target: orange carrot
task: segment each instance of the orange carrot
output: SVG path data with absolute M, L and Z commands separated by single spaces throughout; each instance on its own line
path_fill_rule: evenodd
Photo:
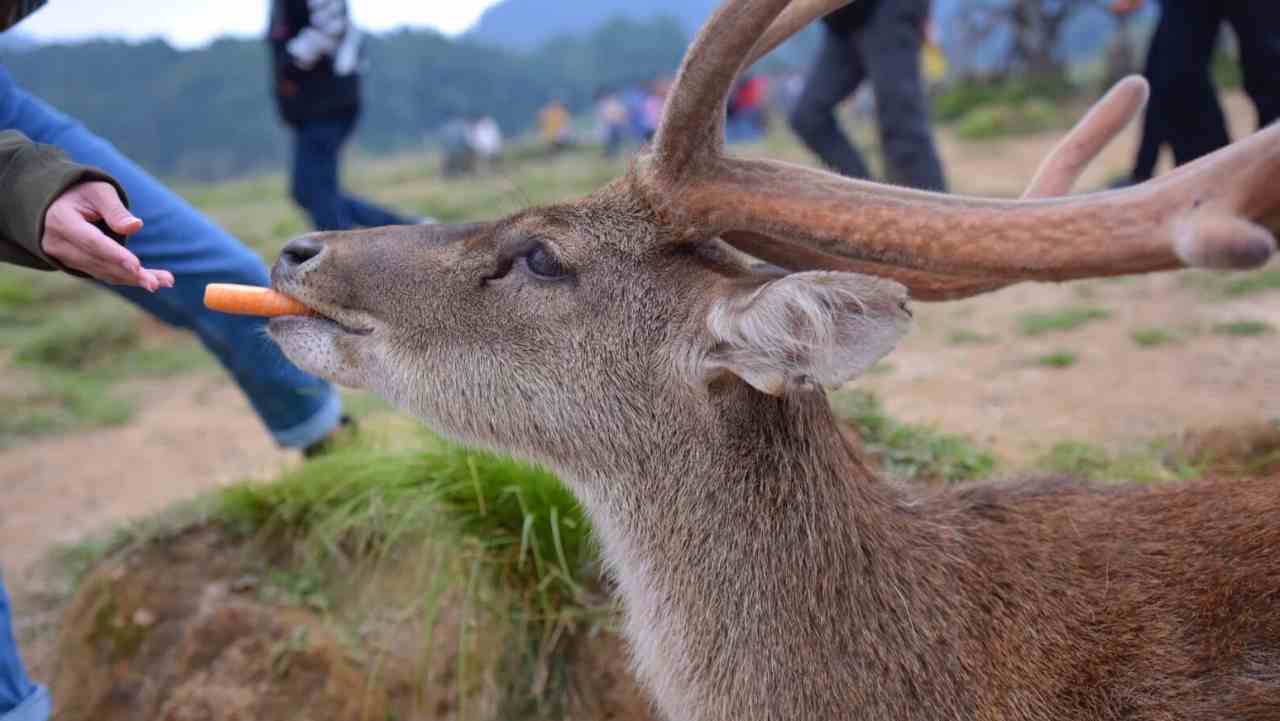
M 213 283 L 206 286 L 204 302 L 208 308 L 225 313 L 256 316 L 315 315 L 315 311 L 292 298 L 269 288 L 225 283 Z

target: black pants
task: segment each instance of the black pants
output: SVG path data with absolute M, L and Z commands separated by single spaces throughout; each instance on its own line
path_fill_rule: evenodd
M 839 127 L 835 108 L 854 93 L 863 80 L 869 79 L 874 89 L 880 134 L 890 181 L 918 188 L 944 191 L 945 180 L 932 135 L 920 67 L 921 35 L 929 4 L 928 0 L 883 0 L 864 27 L 845 37 L 825 29 L 823 45 L 790 118 L 792 127 L 801 140 L 832 169 L 849 177 L 866 178 L 870 175 L 862 157 Z
M 1169 144 L 1177 164 L 1184 164 L 1217 150 L 1230 142 L 1225 120 L 1210 74 L 1212 57 L 1223 21 L 1230 23 L 1238 39 L 1245 88 L 1256 107 L 1260 128 L 1280 119 L 1280 81 L 1275 74 L 1280 68 L 1280 0 L 1162 0 L 1161 16 L 1148 54 L 1146 75 L 1153 89 L 1144 124 L 1143 137 L 1134 172 L 1134 180 L 1144 180 L 1152 176 L 1161 144 Z

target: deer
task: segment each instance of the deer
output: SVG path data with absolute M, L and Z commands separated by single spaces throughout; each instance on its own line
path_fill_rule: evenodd
M 532 460 L 557 472 L 588 513 L 625 613 L 623 628 L 636 672 L 662 716 L 673 721 L 846 720 L 1279 719 L 1280 715 L 1280 490 L 1274 478 L 1103 487 L 1068 478 L 998 480 L 940 488 L 908 486 L 880 476 L 842 432 L 825 391 L 847 384 L 888 353 L 910 325 L 909 299 L 943 302 L 1026 281 L 1052 282 L 1188 268 L 1245 269 L 1272 258 L 1280 219 L 1280 128 L 1270 128 L 1135 188 L 1070 195 L 1081 169 L 1146 99 L 1142 81 L 1122 82 L 1050 153 L 1021 199 L 993 199 L 937 194 L 844 178 L 824 171 L 726 153 L 722 128 L 726 95 L 740 70 L 842 0 L 725 0 L 694 38 L 681 65 L 656 138 L 620 177 L 579 200 L 524 210 L 495 221 L 308 234 L 289 241 L 272 269 L 273 289 L 299 299 L 317 314 L 272 318 L 268 334 L 298 366 L 343 385 L 372 390 L 450 439 Z

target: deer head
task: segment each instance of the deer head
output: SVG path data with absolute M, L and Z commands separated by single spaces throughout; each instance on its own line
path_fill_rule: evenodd
M 831 424 L 822 388 L 844 384 L 889 352 L 908 324 L 907 298 L 938 300 L 973 295 L 1025 280 L 1050 281 L 1196 267 L 1247 268 L 1270 259 L 1280 218 L 1280 128 L 1272 128 L 1141 187 L 1060 198 L 1087 163 L 1145 101 L 1145 84 L 1133 79 L 1115 88 L 1050 155 L 1022 200 L 998 200 L 934 194 L 857 181 L 784 163 L 728 157 L 723 151 L 724 98 L 743 66 L 843 0 L 727 0 L 700 32 L 685 57 L 653 147 L 624 176 L 577 202 L 531 209 L 497 221 L 455 226 L 413 226 L 303 236 L 289 243 L 273 270 L 273 285 L 324 315 L 272 319 L 269 332 L 295 364 L 342 384 L 372 389 L 452 438 L 533 458 L 557 470 L 587 506 L 628 602 L 629 628 L 645 677 L 668 712 L 697 719 L 846 718 L 848 706 L 878 699 L 864 681 L 882 678 L 903 659 L 936 662 L 937 649 L 902 650 L 923 620 L 938 629 L 963 628 L 915 601 L 918 584 L 938 583 L 937 560 L 912 558 L 908 548 L 942 548 L 955 533 L 944 523 L 918 524 L 939 537 L 911 539 L 907 523 L 885 509 L 917 508 L 891 499 L 882 485 L 847 481 L 869 476 Z M 952 688 L 935 687 L 929 697 L 955 710 L 970 680 L 940 665 Z M 868 632 L 848 628 L 849 620 L 876 614 L 854 600 L 903 604 Z M 983 646 L 963 668 L 984 668 L 993 655 Z M 909 685 L 932 674 L 922 667 L 894 676 Z M 733 247 L 782 270 L 760 273 Z M 1028 643 L 1026 658 L 1058 658 Z M 924 691 L 888 693 L 903 704 Z M 935 555 L 964 563 L 969 551 Z M 1005 615 L 1014 632 L 1024 616 Z M 1034 581 L 1024 595 L 1045 594 Z

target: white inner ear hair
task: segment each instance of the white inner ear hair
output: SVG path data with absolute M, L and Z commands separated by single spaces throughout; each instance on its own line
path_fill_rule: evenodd
M 791 386 L 837 386 L 862 373 L 890 350 L 906 328 L 905 289 L 890 281 L 845 273 L 799 273 L 765 284 L 748 293 L 735 294 L 714 303 L 708 315 L 708 328 L 718 344 L 708 360 L 716 367 L 727 369 L 764 391 L 776 394 Z

